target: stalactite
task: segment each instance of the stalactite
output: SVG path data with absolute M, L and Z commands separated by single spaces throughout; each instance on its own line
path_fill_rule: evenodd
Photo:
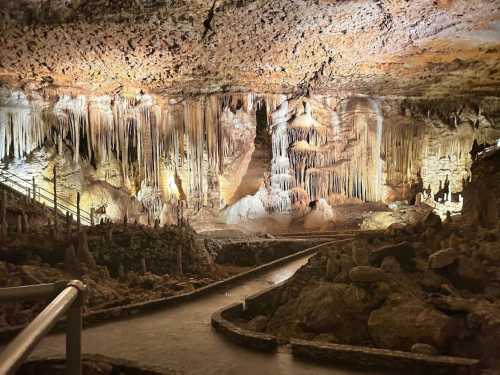
M 294 172 L 295 185 L 299 190 L 303 189 L 308 195 L 311 200 L 326 198 L 332 193 L 341 194 L 347 197 L 354 197 L 364 200 L 376 201 L 382 199 L 382 161 L 380 157 L 382 137 L 382 118 L 376 103 L 365 99 L 352 99 L 341 103 L 336 110 L 331 110 L 336 115 L 327 119 L 328 123 L 324 125 L 314 119 L 309 102 L 305 101 L 304 112 L 298 115 L 290 124 L 288 129 L 292 145 L 289 150 L 289 159 Z
M 112 153 L 116 146 L 114 135 L 114 131 L 113 112 L 111 108 L 111 99 L 108 97 L 97 97 L 92 99 L 89 103 L 88 114 L 89 112 L 89 122 L 91 125 L 91 136 L 90 140 L 91 150 L 97 162 L 108 161 L 112 155 Z
M 186 133 L 188 140 L 188 160 L 190 172 L 190 191 L 196 204 L 200 206 L 204 192 L 203 185 L 203 170 L 202 166 L 203 162 L 204 138 L 204 98 L 190 98 L 185 102 L 184 111 L 184 121 L 186 129 Z
M 367 98 L 351 98 L 338 102 L 332 99 L 304 98 L 287 99 L 284 95 L 224 94 L 160 101 L 148 95 L 91 97 L 51 94 L 55 100 L 50 106 L 42 103 L 40 99 L 17 92 L 0 91 L 0 158 L 23 158 L 51 138 L 61 155 L 68 148 L 72 150 L 75 163 L 85 159 L 98 165 L 115 158 L 119 161 L 126 188 L 142 199 L 145 209 L 153 222 L 162 208 L 161 200 L 186 198 L 198 208 L 208 203 L 211 190 L 218 189 L 217 177 L 224 172 L 224 160 L 240 156 L 253 133 L 240 134 L 234 129 L 244 129 L 249 124 L 255 124 L 255 109 L 265 104 L 272 144 L 272 156 L 265 204 L 267 211 L 288 211 L 294 201 L 327 198 L 333 193 L 368 201 L 377 201 L 383 198 L 383 185 L 409 184 L 420 170 L 427 182 L 435 168 L 448 160 L 462 169 L 459 173 L 466 173 L 470 162 L 469 151 L 474 138 L 481 142 L 492 138 L 488 117 L 499 108 L 498 101 L 490 100 L 478 105 L 477 113 L 470 113 L 462 106 L 454 106 L 452 112 L 440 110 L 449 123 L 436 125 L 432 111 L 417 124 L 384 123 L 379 103 Z
M 10 93 L 2 93 L 5 97 L 0 102 L 0 159 L 3 159 L 11 155 L 15 158 L 22 158 L 30 153 L 37 148 L 43 145 L 46 135 L 45 125 L 41 118 L 42 109 L 40 105 L 37 101 L 29 101 L 25 94 L 18 91 Z
M 58 148 L 59 154 L 62 154 L 63 143 L 68 133 L 69 133 L 71 140 L 71 144 L 73 148 L 73 158 L 74 162 L 78 162 L 80 157 L 80 143 L 81 137 L 87 136 L 85 133 L 88 128 L 88 110 L 85 96 L 71 97 L 62 95 L 54 106 L 53 111 L 57 119 L 58 143 Z
M 209 163 L 209 167 L 213 170 L 217 170 L 219 174 L 223 174 L 223 166 L 222 147 L 223 143 L 222 138 L 222 132 L 220 120 L 220 105 L 218 96 L 212 95 L 206 99 L 205 114 L 204 118 L 205 120 L 205 126 L 207 149 Z

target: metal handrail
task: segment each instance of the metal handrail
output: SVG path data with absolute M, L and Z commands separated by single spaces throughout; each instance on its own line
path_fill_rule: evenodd
M 12 173 L 7 170 L 0 170 L 0 177 L 2 177 L 6 179 L 7 180 L 11 181 L 26 190 L 32 187 L 31 186 L 32 181 L 28 179 L 24 179 Z M 78 207 L 74 204 L 70 202 L 58 197 L 58 200 L 60 200 L 64 201 L 67 206 L 71 207 L 71 206 L 75 209 Z M 38 184 L 37 187 L 39 191 L 43 191 L 53 196 L 53 193 L 47 190 Z M 88 214 L 88 212 L 82 209 L 81 208 L 81 212 L 84 212 Z M 22 182 L 24 184 L 18 183 L 20 182 L 15 181 L 16 179 Z
M 23 179 L 20 177 L 6 170 L 0 170 L 0 182 L 8 186 L 22 194 L 28 195 L 28 192 L 32 186 L 31 181 Z M 33 195 L 38 202 L 42 203 L 44 202 L 49 204 L 54 201 L 54 197 L 53 193 L 38 185 L 37 186 L 38 193 L 33 193 Z M 58 210 L 64 215 L 67 211 L 76 217 L 77 215 L 78 207 L 70 202 L 58 197 Z M 91 215 L 89 212 L 80 208 L 80 220 L 88 225 L 92 225 Z M 11 185 L 19 187 L 21 189 L 17 189 Z M 43 190 L 47 195 L 41 193 Z
M 37 345 L 41 341 L 63 316 L 67 314 L 66 337 L 66 374 L 71 375 L 82 375 L 81 360 L 81 342 L 82 320 L 82 311 L 85 300 L 86 286 L 80 280 L 74 280 L 67 283 L 44 284 L 0 289 L 0 302 L 18 302 L 28 299 L 39 299 L 51 297 L 57 294 L 54 300 L 0 353 L 0 375 L 13 375 Z

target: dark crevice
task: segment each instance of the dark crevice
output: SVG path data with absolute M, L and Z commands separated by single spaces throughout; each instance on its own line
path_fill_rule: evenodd
M 211 8 L 210 9 L 206 18 L 203 22 L 204 27 L 205 29 L 203 34 L 202 39 L 206 39 L 205 38 L 209 31 L 213 31 L 211 24 L 215 11 L 216 0 L 214 0 L 214 1 Z

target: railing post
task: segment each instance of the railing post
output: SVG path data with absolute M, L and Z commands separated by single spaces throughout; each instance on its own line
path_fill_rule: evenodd
M 2 226 L 4 226 L 6 222 L 6 218 L 7 200 L 7 194 L 6 189 L 3 189 L 2 192 L 2 199 L 1 212 L 1 216 Z
M 33 193 L 33 203 L 37 202 L 36 201 L 36 188 L 35 177 L 32 177 L 32 181 Z
M 95 210 L 93 206 L 90 210 L 90 225 L 93 226 L 94 226 L 94 220 Z
M 80 215 L 80 192 L 77 192 L 77 232 L 81 231 L 80 230 L 80 224 L 81 220 Z
M 71 281 L 68 285 L 77 288 L 79 291 L 78 298 L 69 309 L 67 313 L 66 342 L 66 375 L 82 375 L 81 352 L 82 354 L 82 339 L 81 335 L 82 331 L 82 311 L 85 299 L 85 285 L 77 280 L 75 281 Z
M 56 178 L 56 165 L 54 165 L 53 170 L 53 180 L 54 200 L 54 229 L 56 236 L 57 234 L 58 229 L 57 216 L 57 197 Z

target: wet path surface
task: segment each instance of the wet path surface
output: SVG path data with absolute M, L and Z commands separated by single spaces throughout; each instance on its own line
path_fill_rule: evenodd
M 86 329 L 83 334 L 83 352 L 88 353 L 96 353 L 134 361 L 146 365 L 161 366 L 184 371 L 188 374 L 213 374 L 272 375 L 305 374 L 311 375 L 336 374 L 361 374 L 361 372 L 331 368 L 297 360 L 284 349 L 272 354 L 256 352 L 233 343 L 214 331 L 210 323 L 210 318 L 213 312 L 234 302 L 241 301 L 246 297 L 290 277 L 308 258 L 302 258 L 237 285 L 163 311 L 128 319 L 104 324 Z M 36 356 L 64 354 L 64 336 L 59 334 L 47 337 L 38 347 L 35 352 Z M 382 374 L 379 372 L 370 372 L 369 374 Z

